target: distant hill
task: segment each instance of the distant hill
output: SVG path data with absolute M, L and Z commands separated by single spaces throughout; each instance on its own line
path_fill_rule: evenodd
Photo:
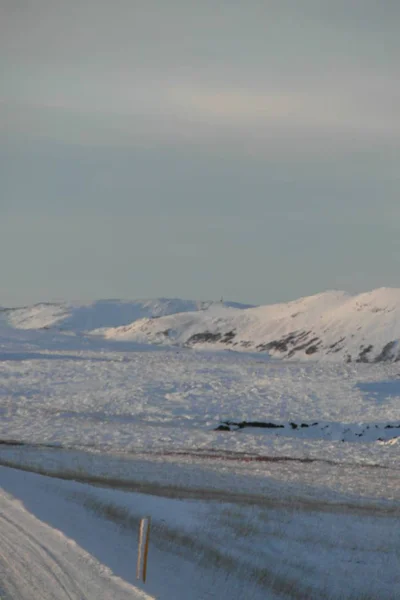
M 100 300 L 86 304 L 60 303 L 41 303 L 21 308 L 0 308 L 0 320 L 3 324 L 16 329 L 54 329 L 59 331 L 84 332 L 105 328 L 124 326 L 139 319 L 160 317 L 176 313 L 193 312 L 207 309 L 213 302 L 208 302 L 177 299 L 157 298 L 159 299 L 142 299 L 129 301 L 117 300 Z M 241 308 L 247 308 L 251 305 L 226 302 L 222 306 Z
M 268 352 L 271 356 L 289 359 L 318 359 L 367 363 L 400 360 L 400 289 L 381 288 L 370 292 L 354 296 L 341 291 L 330 291 L 286 303 L 242 309 L 216 304 L 211 305 L 203 311 L 191 312 L 189 308 L 186 312 L 162 317 L 156 320 L 148 318 L 136 321 L 128 326 L 107 329 L 102 333 L 108 339 L 164 344 L 174 344 L 196 348 L 215 348 L 242 351 Z

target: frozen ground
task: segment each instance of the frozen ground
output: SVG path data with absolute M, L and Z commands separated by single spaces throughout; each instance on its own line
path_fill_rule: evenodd
M 4 574 L 19 534 L 11 526 L 23 514 L 25 533 L 32 537 L 32 557 L 20 558 L 26 562 L 48 560 L 37 545 L 49 547 L 55 558 L 63 563 L 56 535 L 28 513 L 63 533 L 62 544 L 77 543 L 76 552 L 94 556 L 93 566 L 117 585 L 104 565 L 129 584 L 133 584 L 137 520 L 150 512 L 155 524 L 152 540 L 152 571 L 146 591 L 160 599 L 251 598 L 399 598 L 400 430 L 400 386 L 398 365 L 293 363 L 269 360 L 265 355 L 143 347 L 76 335 L 2 328 L 0 336 L 0 464 L 54 476 L 46 477 L 2 467 L 0 471 L 2 524 L 0 534 L 10 544 L 0 560 Z M 223 421 L 262 421 L 285 425 L 278 429 L 240 429 L 233 431 L 214 431 Z M 84 598 L 97 599 L 95 587 L 82 593 Z M 22 500 L 26 511 L 5 493 Z M 83 524 L 91 523 L 91 534 Z M 319 425 L 301 428 L 302 423 Z
M 261 600 L 283 598 L 363 598 L 396 599 L 400 588 L 398 521 L 400 511 L 376 507 L 357 507 L 294 503 L 285 506 L 277 498 L 257 503 L 174 499 L 101 488 L 71 481 L 62 481 L 0 467 L 0 475 L 5 493 L 0 494 L 0 530 L 2 541 L 0 556 L 3 589 L 9 590 L 11 581 L 23 590 L 29 578 L 29 593 L 8 596 L 13 599 L 38 598 L 142 598 L 129 584 L 135 584 L 136 543 L 139 518 L 144 515 L 152 516 L 151 544 L 149 558 L 148 581 L 144 587 L 152 597 L 177 600 L 198 599 Z M 33 593 L 44 579 L 48 596 Z M 10 494 L 22 500 L 25 510 L 10 498 Z M 80 561 L 81 569 L 78 574 L 74 560 Z M 34 519 L 32 514 L 49 526 Z
M 398 366 L 298 364 L 269 361 L 266 357 L 231 353 L 207 353 L 179 350 L 114 351 L 77 349 L 57 350 L 21 346 L 1 353 L 0 414 L 0 439 L 11 439 L 38 444 L 54 444 L 99 452 L 140 453 L 193 452 L 239 452 L 259 455 L 319 458 L 335 461 L 396 467 L 399 448 L 400 418 Z M 222 421 L 267 421 L 286 425 L 280 429 L 249 429 L 227 432 L 214 431 Z M 319 424 L 313 427 L 302 428 L 300 423 Z M 301 426 L 294 430 L 289 424 L 293 422 Z

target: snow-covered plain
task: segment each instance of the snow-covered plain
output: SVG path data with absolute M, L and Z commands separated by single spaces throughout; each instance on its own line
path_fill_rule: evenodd
M 51 324 L 50 329 L 18 328 L 4 314 L 0 332 L 0 466 L 0 536 L 8 545 L 0 554 L 0 595 L 15 600 L 14 588 L 23 600 L 27 584 L 9 565 L 14 546 L 27 535 L 29 550 L 18 559 L 25 564 L 42 564 L 36 580 L 49 587 L 48 598 L 63 598 L 49 572 L 60 564 L 60 581 L 72 598 L 79 597 L 68 585 L 75 568 L 66 563 L 62 548 L 74 548 L 71 564 L 87 555 L 95 573 L 93 587 L 85 584 L 85 576 L 77 584 L 83 598 L 97 599 L 96 577 L 102 577 L 119 591 L 103 597 L 135 597 L 136 591 L 120 583 L 135 584 L 134 569 L 138 517 L 151 514 L 154 521 L 150 575 L 146 590 L 157 599 L 244 598 L 400 598 L 399 562 L 400 470 L 400 370 L 395 361 L 371 364 L 324 361 L 303 362 L 271 359 L 267 354 L 201 350 L 179 347 L 142 345 L 83 334 L 84 328 L 61 330 Z M 235 428 L 230 431 L 215 431 L 222 422 L 258 421 L 279 424 L 278 428 Z M 20 519 L 25 523 L 19 534 L 13 525 Z M 233 308 L 213 308 L 208 310 L 240 312 Z M 32 598 L 46 598 L 38 590 Z M 22 500 L 25 511 L 13 498 Z

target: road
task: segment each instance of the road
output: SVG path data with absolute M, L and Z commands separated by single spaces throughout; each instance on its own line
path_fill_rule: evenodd
M 25 509 L 21 502 L 0 488 L 0 599 L 5 600 L 149 600 L 153 598 L 112 574 L 109 568 L 101 564 L 65 535 L 39 520 Z

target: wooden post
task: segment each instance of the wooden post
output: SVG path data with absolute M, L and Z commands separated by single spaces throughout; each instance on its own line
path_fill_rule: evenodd
M 138 545 L 138 556 L 137 560 L 136 579 L 140 579 L 141 575 L 141 571 L 142 551 L 143 540 L 144 524 L 144 519 L 141 519 L 140 524 L 139 530 Z
M 144 584 L 146 582 L 147 570 L 148 553 L 149 549 L 150 527 L 151 523 L 151 519 L 149 516 L 147 519 L 147 526 L 145 544 L 144 548 L 143 565 L 143 580 Z
M 136 575 L 137 579 L 142 578 L 143 582 L 146 583 L 147 571 L 147 566 L 149 546 L 150 529 L 151 521 L 151 517 L 143 517 L 140 522 L 139 532 L 138 547 L 138 553 Z

